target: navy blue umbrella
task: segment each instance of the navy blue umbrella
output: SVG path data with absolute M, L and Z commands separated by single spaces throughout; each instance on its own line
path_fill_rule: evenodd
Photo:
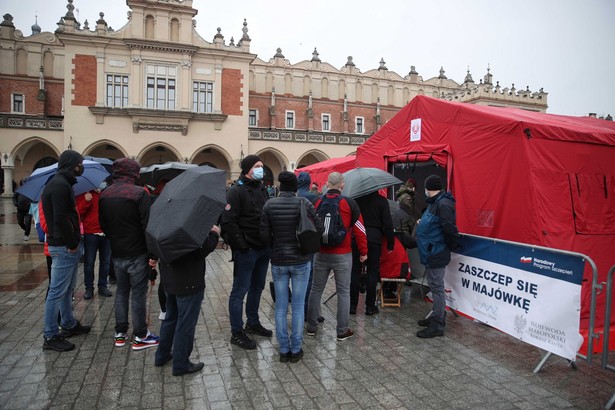
M 46 167 L 38 168 L 26 179 L 23 185 L 15 191 L 36 202 L 39 201 L 43 190 L 46 184 L 57 172 L 58 163 Z M 72 187 L 76 196 L 94 189 L 97 189 L 109 174 L 105 168 L 100 163 L 84 159 L 83 163 L 84 169 L 83 175 L 77 177 L 77 183 Z

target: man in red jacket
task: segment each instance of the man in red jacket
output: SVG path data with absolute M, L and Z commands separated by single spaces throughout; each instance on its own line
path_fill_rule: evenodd
M 336 284 L 337 300 L 337 340 L 342 341 L 352 337 L 354 333 L 349 327 L 350 295 L 350 289 L 352 257 L 351 241 L 354 237 L 360 253 L 360 261 L 364 262 L 367 258 L 367 242 L 365 229 L 359 208 L 353 199 L 343 196 L 339 203 L 339 211 L 342 221 L 347 233 L 342 242 L 335 246 L 321 246 L 320 251 L 314 256 L 314 264 L 313 281 L 308 303 L 307 333 L 312 337 L 316 334 L 322 296 L 330 271 L 333 270 Z M 343 175 L 338 172 L 333 172 L 328 177 L 327 184 L 329 188 L 325 196 L 329 198 L 334 198 L 340 196 L 344 185 Z M 322 198 L 316 201 L 315 207 L 318 208 L 323 199 Z
M 84 278 L 85 290 L 84 299 L 88 300 L 93 298 L 94 284 L 94 268 L 97 252 L 99 255 L 98 295 L 102 296 L 109 297 L 113 294 L 107 287 L 111 253 L 109 242 L 102 230 L 99 223 L 99 199 L 100 195 L 98 189 L 76 196 L 76 204 L 77 208 L 83 228 L 84 240 Z

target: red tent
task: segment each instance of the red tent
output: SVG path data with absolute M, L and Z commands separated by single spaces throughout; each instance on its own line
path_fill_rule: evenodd
M 331 172 L 338 172 L 343 173 L 355 167 L 355 155 L 347 156 L 346 157 L 334 158 L 316 163 L 308 166 L 297 169 L 294 171 L 297 176 L 301 172 L 308 172 L 312 182 L 316 182 L 320 191 L 327 180 L 328 176 Z
M 589 256 L 598 266 L 599 282 L 606 282 L 608 270 L 615 262 L 615 122 L 586 117 L 574 117 L 531 112 L 518 109 L 491 107 L 451 102 L 418 95 L 383 127 L 358 148 L 356 167 L 376 167 L 391 171 L 396 163 L 419 163 L 432 159 L 445 169 L 449 187 L 457 201 L 457 221 L 461 232 L 578 252 Z M 592 273 L 588 267 L 585 272 L 582 290 L 581 331 L 587 333 L 591 296 Z M 604 321 L 605 291 L 597 299 L 596 329 L 602 328 Z

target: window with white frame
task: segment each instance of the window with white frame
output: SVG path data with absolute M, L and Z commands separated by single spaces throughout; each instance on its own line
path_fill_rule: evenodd
M 128 76 L 124 75 L 118 75 L 108 74 L 106 77 L 106 86 L 107 100 L 106 105 L 110 107 L 124 107 L 128 106 Z
M 331 115 L 329 114 L 322 114 L 322 131 L 331 131 Z
M 153 65 L 148 65 L 146 70 L 146 104 L 147 108 L 151 108 L 163 110 L 175 110 L 177 66 Z
M 364 118 L 362 117 L 356 117 L 355 124 L 355 133 L 359 134 L 363 134 L 364 132 Z
M 203 82 L 193 81 L 193 111 L 201 113 L 213 113 L 213 83 L 209 82 Z
M 294 129 L 295 127 L 295 112 L 293 111 L 286 111 L 286 128 L 289 129 Z
M 249 112 L 249 126 L 256 127 L 257 125 L 257 110 L 254 109 L 250 109 Z
M 12 112 L 15 113 L 24 113 L 25 111 L 25 98 L 23 94 L 12 94 Z

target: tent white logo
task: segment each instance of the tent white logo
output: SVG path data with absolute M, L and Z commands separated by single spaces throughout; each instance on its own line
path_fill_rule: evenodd
M 421 119 L 419 118 L 411 120 L 410 129 L 410 140 L 411 142 L 416 141 L 420 141 L 421 139 Z

